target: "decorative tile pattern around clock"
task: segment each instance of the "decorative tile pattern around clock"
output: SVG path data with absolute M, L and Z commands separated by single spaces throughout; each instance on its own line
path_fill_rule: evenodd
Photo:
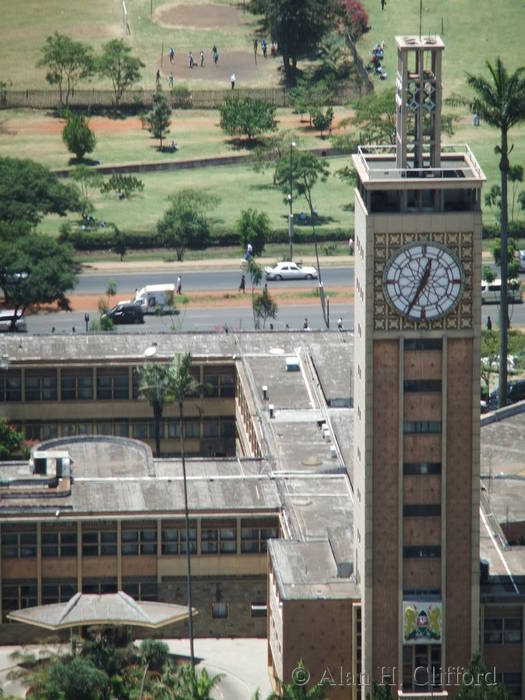
M 473 261 L 473 246 L 474 236 L 473 232 L 441 233 L 376 233 L 374 249 L 374 330 L 415 330 L 419 329 L 438 330 L 467 330 L 472 328 L 472 283 Z M 438 320 L 413 322 L 400 316 L 387 302 L 383 290 L 383 271 L 386 263 L 399 247 L 418 241 L 425 241 L 439 243 L 449 248 L 461 262 L 464 274 L 464 287 L 460 301 L 450 313 Z

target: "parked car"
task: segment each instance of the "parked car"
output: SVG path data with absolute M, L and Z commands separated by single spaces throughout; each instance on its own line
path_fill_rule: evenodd
M 497 279 L 490 282 L 490 283 L 484 280 L 481 281 L 481 300 L 482 304 L 487 303 L 499 303 L 501 292 L 501 279 Z M 509 279 L 507 289 L 508 302 L 521 303 L 522 301 L 522 295 L 520 281 L 519 279 Z
M 144 323 L 144 314 L 141 307 L 137 304 L 126 302 L 121 302 L 104 314 L 104 316 L 112 320 L 114 324 L 135 324 Z
M 318 276 L 317 271 L 314 267 L 304 266 L 294 262 L 288 262 L 280 262 L 265 268 L 265 275 L 267 280 L 283 280 L 306 279 L 317 279 Z
M 16 320 L 13 329 L 12 326 L 12 322 L 15 315 L 15 310 L 2 310 L 0 313 L 0 332 L 9 332 L 13 330 L 16 332 L 27 332 L 27 326 L 26 321 L 20 312 L 16 312 Z
M 507 396 L 507 404 L 511 404 L 525 400 L 525 380 L 516 380 L 518 381 L 509 382 Z M 498 406 L 499 391 L 497 388 L 489 394 L 488 406 L 492 409 L 496 408 Z
M 518 251 L 519 261 L 519 271 L 521 272 L 525 272 L 525 250 L 520 250 Z

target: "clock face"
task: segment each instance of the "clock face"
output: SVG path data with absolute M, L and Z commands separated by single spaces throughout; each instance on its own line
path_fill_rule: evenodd
M 416 242 L 398 249 L 386 264 L 383 275 L 383 287 L 387 301 L 400 315 L 412 321 L 435 320 L 449 313 L 459 301 L 463 286 L 463 274 L 459 261 L 446 247 L 430 242 Z

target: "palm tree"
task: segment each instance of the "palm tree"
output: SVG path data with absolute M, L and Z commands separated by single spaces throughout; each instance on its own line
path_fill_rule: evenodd
M 507 276 L 508 256 L 508 197 L 509 155 L 513 148 L 508 146 L 508 136 L 510 129 L 525 119 L 525 67 L 520 67 L 509 75 L 499 56 L 494 64 L 486 63 L 489 76 L 477 76 L 467 73 L 467 84 L 475 91 L 475 97 L 470 100 L 460 97 L 452 98 L 451 103 L 467 104 L 472 113 L 477 114 L 491 126 L 500 130 L 500 143 L 494 150 L 500 157 L 499 167 L 501 174 L 501 272 L 500 331 L 499 386 L 499 406 L 505 406 L 507 398 L 507 352 L 508 320 Z
M 310 682 L 310 673 L 301 659 L 292 674 L 292 681 L 289 683 L 282 684 L 279 691 L 270 695 L 266 700 L 324 700 L 326 693 L 324 683 L 316 683 Z M 259 692 L 257 690 L 253 700 L 259 700 Z
M 194 392 L 197 387 L 196 383 L 190 372 L 192 361 L 191 353 L 175 354 L 172 364 L 169 369 L 169 380 L 171 396 L 179 405 L 180 437 L 180 449 L 182 465 L 184 492 L 185 535 L 187 567 L 188 626 L 189 630 L 191 667 L 193 671 L 195 664 L 194 651 L 192 608 L 191 565 L 189 529 L 189 519 L 186 470 L 184 444 L 183 416 L 184 402 L 187 397 Z
M 146 398 L 153 409 L 155 428 L 155 442 L 156 458 L 160 457 L 160 437 L 161 427 L 164 405 L 172 400 L 170 367 L 162 364 L 157 364 L 145 363 L 143 366 L 138 368 L 139 382 L 138 391 L 140 395 Z

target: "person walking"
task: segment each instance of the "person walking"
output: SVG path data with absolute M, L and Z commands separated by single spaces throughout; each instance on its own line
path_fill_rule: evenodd
M 204 60 L 204 53 L 202 49 L 200 51 L 200 67 L 203 68 Z
M 194 61 L 193 56 L 191 51 L 190 51 L 188 56 L 189 68 L 192 69 L 193 69 L 194 65 Z
M 352 256 L 354 255 L 354 240 L 352 236 L 351 238 L 350 236 L 348 246 L 349 244 L 349 255 Z
M 169 55 L 169 59 L 171 64 L 175 63 L 174 62 L 174 49 L 172 48 L 170 48 Z
M 245 294 L 246 280 L 244 272 L 241 276 L 241 278 L 239 286 L 239 291 L 241 291 Z
M 488 331 L 490 332 L 492 329 L 492 321 L 490 316 L 487 317 L 486 326 Z
M 216 46 L 214 43 L 212 50 L 214 64 L 217 65 L 219 57 L 218 51 Z
M 254 54 L 254 58 L 256 65 L 257 63 L 257 56 L 258 46 L 258 42 L 257 38 L 254 38 L 253 44 Z
M 176 287 L 177 294 L 180 295 L 182 294 L 182 282 L 180 274 L 177 278 Z
M 168 80 L 170 89 L 171 88 L 173 88 L 174 84 L 174 77 L 172 72 L 170 72 L 169 78 Z
M 266 59 L 267 55 L 267 43 L 264 37 L 261 41 L 261 46 L 263 54 L 264 59 Z
M 159 87 L 160 85 L 161 78 L 160 69 L 157 69 L 156 76 L 156 86 Z
M 303 330 L 310 330 L 309 323 L 307 317 L 305 317 L 303 325 Z
M 236 77 L 235 73 L 232 73 L 230 77 L 231 87 L 232 91 L 235 87 Z
M 384 11 L 386 3 L 386 0 L 381 0 L 381 7 L 382 11 Z
M 343 322 L 342 317 L 339 317 L 337 321 L 337 326 L 339 331 L 342 331 L 343 329 Z

